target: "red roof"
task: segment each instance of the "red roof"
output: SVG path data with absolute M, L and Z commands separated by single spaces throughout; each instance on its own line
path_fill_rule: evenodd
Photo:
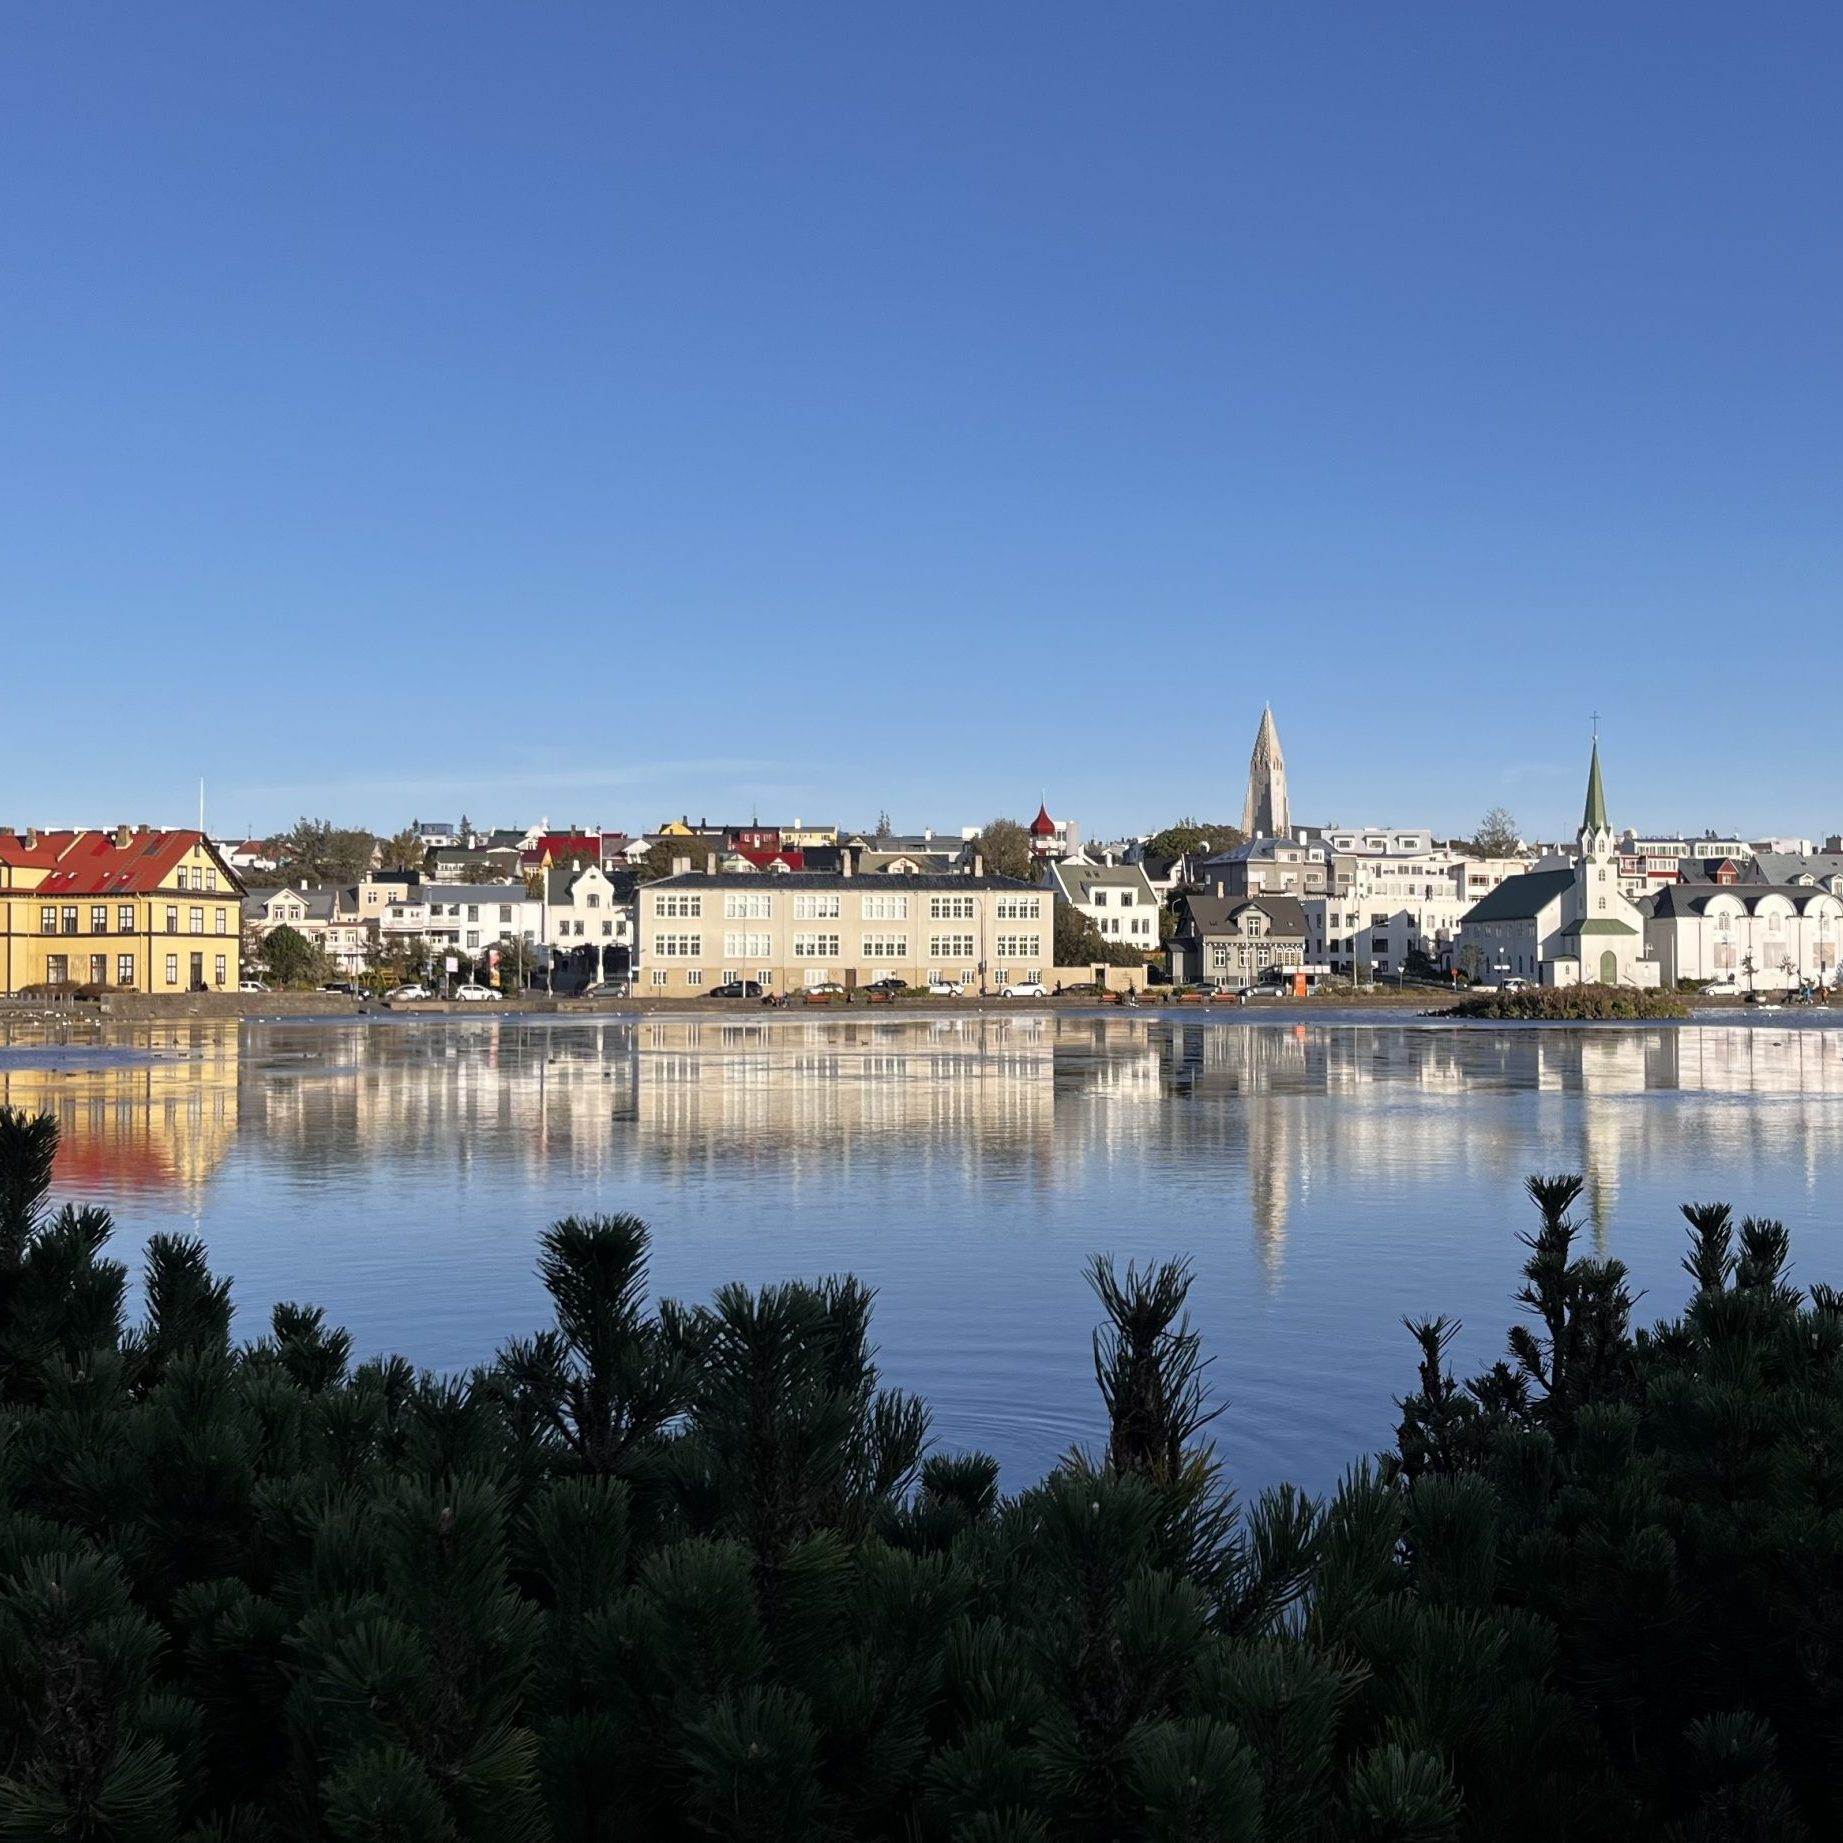
M 198 830 L 133 832 L 125 845 L 118 845 L 116 832 L 86 831 L 41 836 L 37 850 L 26 853 L 21 840 L 0 833 L 0 855 L 7 863 L 35 868 L 53 865 L 34 893 L 65 895 L 107 895 L 153 892 L 165 883 L 180 860 L 203 840 Z M 45 847 L 55 839 L 60 848 L 48 859 Z M 235 884 L 227 884 L 225 893 L 234 893 Z M 20 848 L 9 854 L 8 845 Z
M 1032 834 L 1039 837 L 1053 836 L 1056 825 L 1047 812 L 1046 805 L 1040 804 L 1039 813 L 1029 828 Z

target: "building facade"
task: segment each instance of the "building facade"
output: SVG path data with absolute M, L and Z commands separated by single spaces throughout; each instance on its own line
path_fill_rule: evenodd
M 768 994 L 792 994 L 823 983 L 859 988 L 892 977 L 917 986 L 942 978 L 986 990 L 1042 978 L 1053 966 L 1053 892 L 1010 878 L 980 875 L 858 877 L 847 873 L 685 871 L 640 887 L 636 991 L 654 995 L 693 995 L 735 980 L 757 980 Z
M 535 944 L 541 924 L 541 902 L 528 896 L 522 884 L 463 885 L 429 883 L 407 889 L 403 899 L 386 905 L 377 922 L 381 940 L 421 939 L 438 948 L 476 954 L 510 938 Z
M 1465 914 L 1459 929 L 1459 964 L 1472 975 L 1492 982 L 1511 975 L 1561 987 L 1589 983 L 1653 988 L 1660 983 L 1660 967 L 1646 945 L 1646 912 L 1621 884 L 1619 843 L 1608 818 L 1596 737 L 1592 753 L 1584 808 L 1573 865 L 1530 872 L 1508 879 Z
M 1284 758 L 1270 706 L 1264 709 L 1251 757 L 1241 829 L 1247 837 L 1288 837 L 1292 831 Z
M 1046 885 L 1093 923 L 1098 933 L 1111 945 L 1123 945 L 1151 954 L 1159 949 L 1159 899 L 1141 866 L 1092 860 L 1079 853 L 1047 865 Z
M 1270 894 L 1239 896 L 1218 888 L 1181 894 L 1174 903 L 1176 928 L 1170 948 L 1173 982 L 1239 989 L 1269 976 L 1303 968 L 1306 963 L 1306 928 L 1303 908 L 1295 897 Z
M 1665 981 L 1693 980 L 1734 985 L 1737 990 L 1782 991 L 1807 983 L 1827 987 L 1835 983 L 1843 928 L 1843 897 L 1817 884 L 1776 886 L 1740 881 L 1724 884 L 1682 881 L 1662 889 L 1651 899 L 1645 925 L 1646 941 Z
M 0 835 L 0 902 L 5 931 L 0 938 L 0 991 L 13 993 L 37 986 L 85 985 L 159 993 L 236 989 L 241 977 L 241 885 L 220 852 L 197 830 L 159 831 L 123 828 Z

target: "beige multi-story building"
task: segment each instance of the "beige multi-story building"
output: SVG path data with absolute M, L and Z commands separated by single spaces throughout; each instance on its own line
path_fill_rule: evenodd
M 771 872 L 681 872 L 641 887 L 636 991 L 653 995 L 693 995 L 736 980 L 759 982 L 766 994 L 797 993 L 804 988 L 835 983 L 849 989 L 896 977 L 913 986 L 944 978 L 977 990 L 1039 980 L 1053 966 L 1053 892 L 1016 879 L 977 874 L 860 877 L 847 873 Z

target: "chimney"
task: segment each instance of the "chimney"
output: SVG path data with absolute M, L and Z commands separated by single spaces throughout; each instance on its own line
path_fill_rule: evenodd
M 120 824 L 115 830 L 115 843 L 118 848 L 126 848 L 131 841 L 132 834 L 129 827 L 125 824 Z
M 671 860 L 671 875 L 676 876 L 690 873 L 691 861 L 688 856 L 674 856 Z
M 931 844 L 934 837 L 932 827 L 924 829 L 924 842 Z
M 706 856 L 706 874 L 713 875 L 717 874 L 718 860 L 716 852 L 709 852 Z
M 973 859 L 973 868 L 972 873 L 975 878 L 981 878 L 984 874 L 983 854 L 975 853 Z
M 39 835 L 36 827 L 28 826 L 24 834 L 24 845 L 27 850 L 34 849 L 38 843 Z
M 1226 894 L 1224 882 L 1219 878 L 1215 885 L 1215 894 L 1218 900 L 1224 899 Z
M 849 847 L 841 848 L 840 857 L 841 875 L 847 879 L 853 874 L 852 867 L 852 854 Z

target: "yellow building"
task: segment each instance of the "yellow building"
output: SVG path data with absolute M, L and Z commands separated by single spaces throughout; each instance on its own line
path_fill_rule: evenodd
M 202 833 L 195 830 L 156 831 L 126 828 L 0 835 L 0 993 L 16 993 L 35 986 L 73 984 L 162 993 L 237 989 L 240 978 L 241 883 Z

